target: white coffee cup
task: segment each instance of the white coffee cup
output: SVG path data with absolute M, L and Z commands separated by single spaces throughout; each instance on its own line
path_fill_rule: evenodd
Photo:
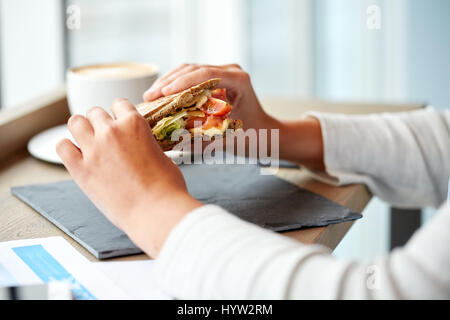
M 158 76 L 158 67 L 150 63 L 130 62 L 119 62 L 117 63 L 112 63 L 91 65 L 72 68 L 67 71 L 67 97 L 71 114 L 78 114 L 85 115 L 88 110 L 94 106 L 100 106 L 110 113 L 110 108 L 113 101 L 117 98 L 127 98 L 131 103 L 135 105 L 143 101 L 142 95 L 154 82 Z

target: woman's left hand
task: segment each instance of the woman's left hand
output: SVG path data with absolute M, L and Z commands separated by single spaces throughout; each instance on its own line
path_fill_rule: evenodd
M 68 120 L 68 127 L 79 147 L 66 138 L 57 144 L 57 151 L 67 169 L 77 184 L 103 214 L 114 224 L 121 229 L 143 250 L 155 258 L 172 228 L 183 218 L 186 213 L 203 205 L 188 194 L 183 176 L 178 168 L 161 150 L 155 140 L 147 123 L 138 113 L 133 105 L 125 99 L 118 99 L 112 104 L 113 119 L 103 108 L 95 107 L 89 110 L 86 116 L 74 115 Z

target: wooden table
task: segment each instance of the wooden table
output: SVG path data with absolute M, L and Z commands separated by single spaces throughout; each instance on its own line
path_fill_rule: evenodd
M 11 194 L 10 189 L 13 186 L 37 183 L 43 183 L 69 179 L 70 177 L 63 166 L 46 163 L 35 159 L 28 155 L 25 147 L 28 139 L 36 133 L 44 129 L 66 121 L 69 114 L 64 90 L 60 89 L 40 99 L 35 100 L 31 106 L 24 107 L 11 112 L 0 114 L 0 241 L 56 236 L 62 236 L 67 240 L 79 251 L 90 260 L 95 261 L 95 257 L 55 226 Z M 421 107 L 420 105 L 349 104 L 333 104 L 321 101 L 303 101 L 280 99 L 264 99 L 263 104 L 268 112 L 281 118 L 290 118 L 299 116 L 308 110 L 350 113 L 362 113 L 411 110 Z M 341 187 L 335 187 L 316 181 L 303 169 L 282 169 L 278 171 L 278 176 L 301 187 L 321 195 L 346 207 L 357 212 L 362 212 L 371 198 L 370 193 L 364 185 L 353 185 Z M 352 221 L 316 228 L 312 228 L 289 232 L 282 234 L 308 244 L 314 243 L 322 244 L 334 250 L 354 222 Z M 124 260 L 147 259 L 145 254 L 118 258 L 112 260 Z

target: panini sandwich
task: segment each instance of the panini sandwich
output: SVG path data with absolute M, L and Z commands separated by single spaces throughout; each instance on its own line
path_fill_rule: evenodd
M 233 120 L 229 117 L 232 107 L 227 98 L 226 89 L 216 87 L 222 81 L 219 79 L 212 79 L 205 82 L 178 93 L 168 96 L 162 97 L 154 101 L 140 104 L 136 106 L 137 110 L 148 122 L 156 139 L 163 150 L 166 151 L 170 150 L 180 141 L 172 138 L 172 134 L 179 129 L 184 129 L 191 133 L 192 138 L 199 135 L 212 137 L 225 135 L 227 129 L 236 130 L 242 128 L 243 124 L 241 120 Z

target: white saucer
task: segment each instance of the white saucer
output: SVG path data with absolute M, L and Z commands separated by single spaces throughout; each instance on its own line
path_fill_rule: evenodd
M 59 164 L 63 164 L 60 158 L 56 152 L 56 144 L 62 139 L 67 138 L 76 144 L 73 139 L 72 136 L 67 127 L 67 125 L 61 125 L 46 130 L 38 134 L 31 139 L 28 143 L 28 150 L 31 155 L 38 159 L 52 163 Z M 173 159 L 180 157 L 180 151 L 169 151 L 164 153 L 170 158 Z
M 73 140 L 73 139 L 66 125 L 61 125 L 46 130 L 38 134 L 31 139 L 28 143 L 28 150 L 31 155 L 41 160 L 57 164 L 62 164 L 61 160 L 56 151 L 56 145 L 61 139 L 66 138 Z

